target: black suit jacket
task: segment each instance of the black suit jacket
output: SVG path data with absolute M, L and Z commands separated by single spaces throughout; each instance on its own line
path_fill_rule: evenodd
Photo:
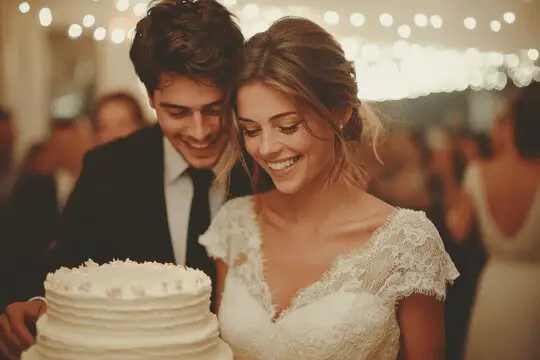
M 55 179 L 53 175 L 44 175 L 28 172 L 20 175 L 13 189 L 7 208 L 0 221 L 5 222 L 0 234 L 0 312 L 9 303 L 33 296 L 42 289 L 42 275 L 47 269 L 47 263 L 51 242 L 56 239 L 60 216 L 58 204 Z
M 164 180 L 163 134 L 157 125 L 137 132 L 127 137 L 105 145 L 89 152 L 85 157 L 82 173 L 66 206 L 62 217 L 57 247 L 54 252 L 52 268 L 77 266 L 91 258 L 100 264 L 115 259 L 141 261 L 174 262 L 174 258 L 165 203 Z M 246 195 L 253 191 L 248 175 L 240 166 L 236 166 L 231 174 L 228 198 Z

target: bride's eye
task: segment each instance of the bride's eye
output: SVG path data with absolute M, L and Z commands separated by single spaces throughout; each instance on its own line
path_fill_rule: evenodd
M 280 130 L 284 133 L 288 134 L 293 133 L 298 130 L 299 126 L 299 124 L 293 124 L 295 125 L 285 126 L 280 126 Z
M 252 137 L 256 136 L 259 131 L 260 130 L 254 129 L 241 128 L 242 134 L 249 137 Z

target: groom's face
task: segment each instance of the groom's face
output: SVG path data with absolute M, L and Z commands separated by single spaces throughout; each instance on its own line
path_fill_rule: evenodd
M 150 99 L 151 106 L 156 110 L 158 122 L 164 134 L 190 166 L 197 168 L 212 168 L 219 159 L 227 141 L 227 137 L 220 124 L 221 103 L 223 94 L 222 90 L 204 78 L 196 80 L 181 76 L 163 75 L 160 80 L 160 88 L 154 91 Z

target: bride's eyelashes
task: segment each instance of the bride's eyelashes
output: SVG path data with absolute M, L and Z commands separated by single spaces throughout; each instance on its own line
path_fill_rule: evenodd
M 282 133 L 286 134 L 290 134 L 294 133 L 299 129 L 300 125 L 299 123 L 296 124 L 284 126 L 278 126 L 278 128 Z M 261 129 L 253 129 L 243 126 L 239 127 L 241 128 L 242 134 L 249 137 L 253 137 L 259 135 L 261 131 Z

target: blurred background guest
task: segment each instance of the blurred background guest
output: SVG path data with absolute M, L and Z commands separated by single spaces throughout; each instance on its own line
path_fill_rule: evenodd
M 461 192 L 448 213 L 448 225 L 456 242 L 463 242 L 469 233 L 474 219 L 478 221 L 483 242 L 488 254 L 488 260 L 480 278 L 469 330 L 465 359 L 507 359 L 515 357 L 525 360 L 540 359 L 540 289 L 538 282 L 540 273 L 540 186 L 540 83 L 536 83 L 518 92 L 494 124 L 492 135 L 496 153 L 492 160 L 472 162 L 467 168 Z
M 114 92 L 105 95 L 98 99 L 94 106 L 91 116 L 91 122 L 95 136 L 95 144 L 98 145 L 126 136 L 139 129 L 148 125 L 149 123 L 145 117 L 141 106 L 136 98 L 127 92 Z

